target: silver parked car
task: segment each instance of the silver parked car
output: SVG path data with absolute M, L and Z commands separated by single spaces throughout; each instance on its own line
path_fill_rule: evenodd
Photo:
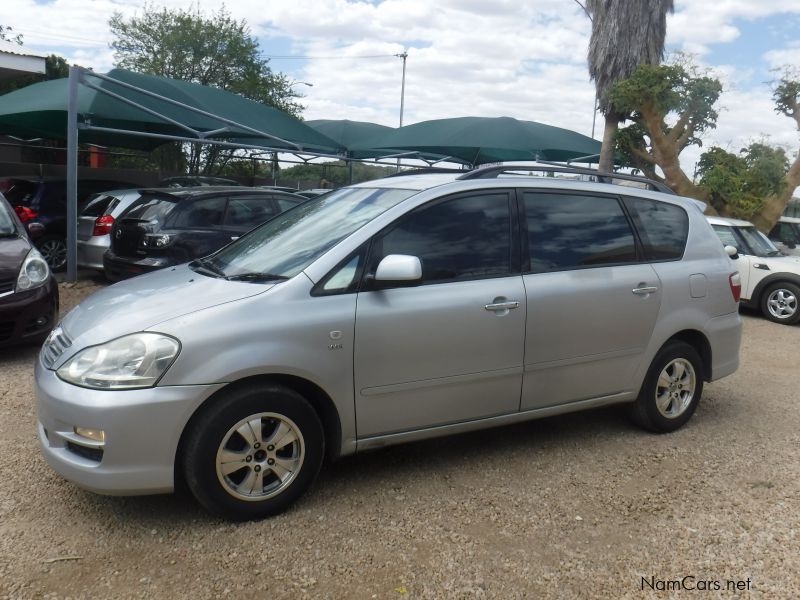
M 142 196 L 138 189 L 126 189 L 98 193 L 91 197 L 79 215 L 77 237 L 77 257 L 78 266 L 103 271 L 103 255 L 110 246 L 110 233 L 116 219 L 135 201 Z
M 132 279 L 100 291 L 72 310 L 46 340 L 36 367 L 39 439 L 46 460 L 61 475 L 85 488 L 107 494 L 167 493 L 181 477 L 204 507 L 232 519 L 259 518 L 285 509 L 311 484 L 326 457 L 616 403 L 629 403 L 635 420 L 652 431 L 667 432 L 684 425 L 695 411 L 705 383 L 727 376 L 737 370 L 741 329 L 738 273 L 695 201 L 663 193 L 601 183 L 516 175 L 501 167 L 465 173 L 407 175 L 342 188 L 293 208 L 204 259 Z

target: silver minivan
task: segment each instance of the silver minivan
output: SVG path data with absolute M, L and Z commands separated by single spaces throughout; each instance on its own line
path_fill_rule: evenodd
M 207 258 L 123 282 L 94 294 L 67 314 L 45 343 L 36 366 L 39 440 L 46 460 L 61 475 L 87 489 L 106 494 L 168 493 L 181 478 L 204 507 L 231 519 L 259 518 L 283 510 L 309 487 L 326 459 L 379 447 L 617 403 L 629 403 L 633 418 L 649 430 L 666 433 L 686 423 L 698 405 L 704 384 L 736 371 L 741 333 L 738 272 L 694 200 L 628 186 L 523 175 L 492 167 L 470 172 L 404 175 L 343 188 L 290 209 Z

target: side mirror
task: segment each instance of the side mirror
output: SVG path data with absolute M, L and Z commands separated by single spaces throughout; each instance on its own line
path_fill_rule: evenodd
M 729 257 L 734 260 L 738 259 L 739 257 L 737 248 L 731 245 L 726 245 L 724 248 Z
M 377 281 L 419 281 L 422 277 L 422 266 L 419 258 L 414 256 L 395 254 L 384 257 L 377 267 L 374 279 Z

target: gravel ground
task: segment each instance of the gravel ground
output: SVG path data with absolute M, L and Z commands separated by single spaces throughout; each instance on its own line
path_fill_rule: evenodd
M 800 413 L 796 383 L 799 328 L 782 326 L 745 314 L 742 366 L 735 375 L 707 387 L 698 411 L 686 428 L 669 435 L 648 435 L 629 424 L 620 409 L 601 410 L 393 448 L 348 458 L 324 469 L 316 486 L 293 509 L 278 517 L 256 523 L 232 524 L 209 517 L 186 495 L 127 498 L 103 497 L 84 492 L 57 477 L 45 464 L 37 449 L 32 371 L 37 348 L 0 351 L 0 594 L 0 598 L 232 597 L 273 598 L 545 598 L 733 597 L 800 598 Z M 669 591 L 653 592 L 643 580 L 677 580 L 686 576 L 719 582 L 724 590 L 709 594 Z M 61 290 L 64 310 L 98 286 L 93 281 Z M 740 581 L 749 591 L 725 592 L 727 581 Z

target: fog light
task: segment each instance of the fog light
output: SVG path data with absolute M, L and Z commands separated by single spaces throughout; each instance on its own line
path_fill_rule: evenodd
M 103 430 L 87 428 L 79 427 L 75 426 L 74 429 L 75 434 L 82 437 L 98 442 L 104 443 L 105 439 L 105 434 Z

